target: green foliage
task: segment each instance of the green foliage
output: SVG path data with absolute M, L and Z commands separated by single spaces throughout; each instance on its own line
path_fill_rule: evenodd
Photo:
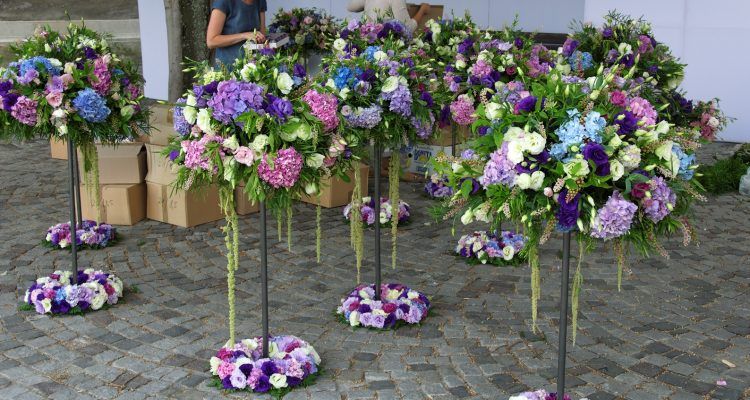
M 738 190 L 740 179 L 746 172 L 750 164 L 743 162 L 742 155 L 738 156 L 736 155 L 729 158 L 718 160 L 712 165 L 706 166 L 700 166 L 697 171 L 696 179 L 700 182 L 707 192 L 718 195 L 721 194 L 735 192 Z

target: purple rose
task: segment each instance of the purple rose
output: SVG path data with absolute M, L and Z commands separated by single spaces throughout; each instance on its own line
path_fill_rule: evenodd
M 557 228 L 559 231 L 566 232 L 570 231 L 575 228 L 579 215 L 579 207 L 580 193 L 578 193 L 568 202 L 567 196 L 568 192 L 567 187 L 561 190 L 558 198 L 559 208 L 556 216 L 558 221 L 557 224 Z
M 595 173 L 599 176 L 605 176 L 610 174 L 610 165 L 608 156 L 603 145 L 595 142 L 588 142 L 583 148 L 583 155 L 586 160 L 591 160 L 595 163 L 596 167 Z

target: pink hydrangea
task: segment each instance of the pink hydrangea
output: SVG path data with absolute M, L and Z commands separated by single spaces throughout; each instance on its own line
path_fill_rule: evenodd
M 478 60 L 472 68 L 471 72 L 472 76 L 479 78 L 484 78 L 488 76 L 492 73 L 493 69 L 491 65 L 483 60 Z
M 630 102 L 629 108 L 632 113 L 646 126 L 653 125 L 656 123 L 657 113 L 653 106 L 645 99 L 638 97 L 634 97 Z
M 20 96 L 15 104 L 11 107 L 11 115 L 20 122 L 26 125 L 33 126 L 37 124 L 37 108 L 38 102 L 25 96 Z
M 288 148 L 279 150 L 276 158 L 269 163 L 268 154 L 264 155 L 258 167 L 258 173 L 261 179 L 276 189 L 281 188 L 290 188 L 298 181 L 303 164 L 302 156 L 292 147 Z
M 101 56 L 94 61 L 94 78 L 90 79 L 92 87 L 97 93 L 103 96 L 107 95 L 110 89 L 111 85 L 111 74 L 108 68 L 107 63 Z
M 469 97 L 465 95 L 461 95 L 458 99 L 451 103 L 450 108 L 451 113 L 454 121 L 460 125 L 464 126 L 472 124 L 475 120 L 474 115 L 475 111 L 473 103 Z
M 235 366 L 232 362 L 222 361 L 217 370 L 217 374 L 221 380 L 231 375 L 235 368 Z
M 324 126 L 324 131 L 330 131 L 337 127 L 339 123 L 339 119 L 337 113 L 337 106 L 338 102 L 335 96 L 328 94 L 322 94 L 314 90 L 310 90 L 303 96 L 303 100 L 310 106 L 313 115 L 319 119 L 320 119 Z

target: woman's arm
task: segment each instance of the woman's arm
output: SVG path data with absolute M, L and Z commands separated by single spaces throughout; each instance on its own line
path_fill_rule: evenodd
M 214 9 L 211 13 L 206 36 L 206 43 L 208 48 L 212 49 L 231 46 L 244 41 L 256 38 L 256 33 L 252 32 L 244 32 L 235 34 L 225 35 L 221 35 L 226 19 L 226 14 L 220 10 Z
M 265 12 L 260 12 L 260 33 L 261 33 L 265 36 L 267 33 L 266 29 L 266 25 Z
M 429 7 L 428 3 L 422 3 L 418 11 L 413 18 L 409 16 L 405 0 L 391 0 L 391 8 L 394 18 L 402 22 L 412 32 L 417 29 L 418 24 L 424 16 Z
M 365 0 L 350 0 L 348 5 L 347 6 L 347 10 L 350 12 L 360 12 L 364 11 L 365 4 Z

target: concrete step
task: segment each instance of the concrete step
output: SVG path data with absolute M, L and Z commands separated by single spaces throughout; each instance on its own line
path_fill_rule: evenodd
M 48 25 L 54 30 L 61 32 L 65 32 L 70 21 L 58 20 L 38 20 L 26 20 L 6 21 L 0 24 L 0 43 L 13 42 L 24 39 L 30 36 L 38 26 Z M 98 32 L 111 35 L 114 40 L 128 40 L 139 39 L 140 35 L 138 18 L 132 19 L 108 20 L 104 19 L 88 20 L 84 21 L 86 26 Z
M 8 21 L 49 20 L 68 20 L 68 15 L 71 20 L 90 19 L 103 19 L 107 20 L 128 19 L 138 19 L 138 7 L 137 0 L 95 0 L 91 1 L 77 0 L 2 0 L 0 4 L 0 20 L 4 23 Z
M 141 57 L 141 45 L 139 37 L 134 39 L 113 39 L 109 41 L 112 50 L 123 59 L 132 61 L 140 71 L 142 62 Z M 11 54 L 9 46 L 10 42 L 0 42 L 0 65 L 6 65 L 10 62 L 15 61 L 15 57 Z

